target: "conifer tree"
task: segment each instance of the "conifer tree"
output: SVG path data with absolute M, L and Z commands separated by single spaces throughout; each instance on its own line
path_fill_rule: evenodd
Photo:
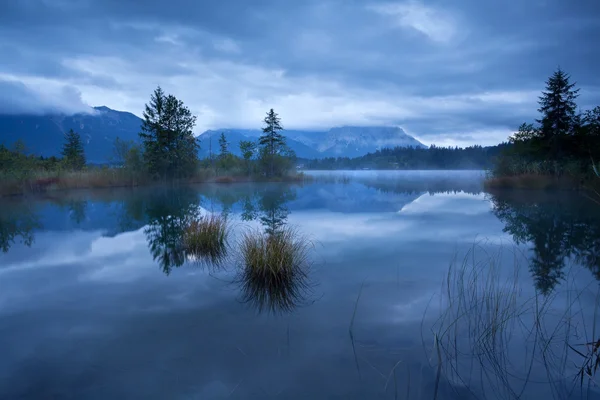
M 222 132 L 219 139 L 220 155 L 220 156 L 222 159 L 226 157 L 229 153 L 228 148 L 228 143 L 224 133 Z
M 197 165 L 197 155 L 199 144 L 192 131 L 195 125 L 196 119 L 182 101 L 171 95 L 166 95 L 161 88 L 157 87 L 151 96 L 150 103 L 145 105 L 144 118 L 140 135 L 143 141 L 144 149 L 144 158 L 148 171 L 158 177 L 170 178 L 190 175 L 194 172 Z
M 542 135 L 546 138 L 556 135 L 562 135 L 572 133 L 573 125 L 576 120 L 576 112 L 577 106 L 575 101 L 578 96 L 579 89 L 574 89 L 576 83 L 570 83 L 570 76 L 559 67 L 556 72 L 546 81 L 546 90 L 542 92 L 538 103 L 541 107 L 537 110 L 543 115 L 541 119 L 537 121 L 541 126 Z
M 70 168 L 74 170 L 82 170 L 86 163 L 85 154 L 82 141 L 78 132 L 74 132 L 71 128 L 68 133 L 65 135 L 66 141 L 63 146 L 62 155 L 63 155 L 65 164 Z
M 262 130 L 263 132 L 259 139 L 259 143 L 262 149 L 263 154 L 267 156 L 269 164 L 269 176 L 273 176 L 274 172 L 274 165 L 275 157 L 285 145 L 285 137 L 279 133 L 283 129 L 280 123 L 280 119 L 273 109 L 270 110 L 264 120 L 265 126 Z

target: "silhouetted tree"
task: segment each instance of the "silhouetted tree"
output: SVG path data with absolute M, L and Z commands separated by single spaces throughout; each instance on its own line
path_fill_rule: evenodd
M 540 129 L 544 144 L 547 149 L 546 154 L 553 160 L 558 160 L 562 152 L 560 144 L 563 137 L 574 132 L 577 106 L 575 101 L 578 96 L 579 89 L 575 89 L 575 83 L 570 83 L 570 76 L 559 67 L 555 72 L 546 82 L 546 89 L 539 98 L 539 102 L 541 117 L 537 122 L 541 125 Z
M 539 98 L 539 103 L 540 107 L 538 110 L 543 117 L 536 121 L 541 124 L 541 133 L 543 137 L 547 139 L 555 135 L 564 135 L 572 132 L 573 124 L 576 114 L 577 105 L 575 101 L 578 96 L 579 89 L 574 89 L 576 83 L 570 83 L 570 76 L 559 67 L 556 72 L 546 81 L 546 89 Z
M 273 109 L 270 110 L 264 120 L 265 126 L 262 130 L 263 132 L 259 139 L 259 143 L 262 148 L 262 156 L 267 159 L 269 166 L 267 176 L 273 176 L 274 174 L 275 158 L 279 153 L 283 146 L 285 146 L 285 137 L 279 132 L 283 129 L 280 123 L 280 119 Z
M 74 170 L 82 170 L 86 163 L 85 154 L 82 141 L 80 135 L 71 129 L 65 136 L 66 140 L 63 146 L 62 155 L 63 155 L 66 166 Z
M 144 158 L 148 171 L 155 176 L 171 178 L 182 176 L 188 176 L 194 173 L 197 165 L 197 154 L 199 145 L 192 132 L 196 119 L 182 101 L 171 95 L 166 95 L 159 86 L 151 96 L 150 103 L 145 105 L 144 118 L 140 135 L 143 141 L 144 149 Z

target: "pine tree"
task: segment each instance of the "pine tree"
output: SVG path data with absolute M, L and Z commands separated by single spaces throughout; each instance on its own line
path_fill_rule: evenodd
M 80 135 L 71 129 L 65 136 L 66 140 L 63 146 L 62 154 L 64 158 L 65 164 L 70 168 L 74 170 L 82 170 L 86 163 L 85 154 L 82 141 Z
M 199 144 L 192 131 L 195 125 L 196 119 L 182 101 L 171 95 L 166 95 L 159 86 L 151 96 L 150 103 L 145 105 L 144 118 L 140 135 L 143 141 L 144 149 L 144 158 L 148 171 L 154 175 L 170 178 L 191 175 L 195 170 L 197 163 L 197 155 Z
M 221 159 L 225 158 L 229 153 L 228 148 L 228 143 L 224 133 L 222 132 L 219 139 L 220 155 Z
M 556 72 L 546 81 L 546 91 L 543 91 L 538 103 L 541 107 L 537 110 L 542 114 L 542 118 L 536 121 L 541 124 L 541 135 L 549 151 L 549 156 L 553 159 L 559 159 L 561 137 L 573 133 L 577 121 L 576 114 L 577 106 L 575 101 L 578 96 L 579 89 L 574 89 L 576 83 L 570 83 L 570 76 L 559 67 Z
M 262 129 L 263 134 L 259 139 L 259 143 L 262 148 L 264 154 L 268 157 L 269 167 L 269 175 L 273 177 L 274 171 L 274 165 L 275 157 L 285 145 L 285 137 L 278 132 L 283 129 L 280 123 L 280 119 L 273 109 L 270 110 L 264 120 L 266 126 Z

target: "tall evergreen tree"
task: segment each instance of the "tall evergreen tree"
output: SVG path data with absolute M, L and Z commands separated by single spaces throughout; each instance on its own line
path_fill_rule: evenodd
M 82 170 L 86 163 L 85 154 L 82 141 L 79 133 L 75 132 L 71 129 L 65 136 L 66 141 L 63 146 L 62 154 L 65 162 L 68 167 L 77 170 Z
M 578 96 L 579 89 L 575 89 L 575 83 L 570 83 L 570 76 L 559 67 L 555 73 L 546 81 L 546 89 L 539 98 L 539 107 L 538 111 L 542 114 L 542 118 L 536 121 L 541 124 L 541 135 L 544 140 L 549 152 L 549 156 L 554 159 L 559 158 L 561 137 L 573 133 L 576 124 L 578 120 L 576 112 L 577 106 L 575 101 Z
M 265 126 L 262 130 L 263 132 L 259 139 L 259 143 L 263 150 L 263 154 L 268 157 L 269 167 L 269 174 L 271 177 L 274 173 L 274 165 L 275 157 L 285 145 L 285 137 L 279 133 L 283 129 L 280 123 L 280 119 L 273 109 L 270 109 L 264 120 Z
M 195 170 L 197 163 L 197 155 L 199 144 L 192 131 L 195 125 L 196 119 L 182 101 L 171 95 L 166 95 L 159 85 L 151 96 L 150 103 L 145 105 L 144 118 L 140 135 L 143 141 L 144 149 L 144 159 L 149 172 L 156 176 L 170 178 L 191 175 Z
M 228 143 L 224 133 L 222 132 L 219 139 L 220 155 L 222 159 L 226 157 L 229 153 L 228 147 Z

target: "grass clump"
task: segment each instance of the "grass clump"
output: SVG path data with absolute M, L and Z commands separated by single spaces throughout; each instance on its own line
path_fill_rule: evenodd
M 199 263 L 214 266 L 221 266 L 228 253 L 228 242 L 229 226 L 226 218 L 219 215 L 212 214 L 190 222 L 187 227 L 184 234 L 183 240 L 186 253 Z
M 243 301 L 252 304 L 261 312 L 267 310 L 273 312 L 287 312 L 292 310 L 302 303 L 308 290 L 309 250 L 312 246 L 311 242 L 302 236 L 293 228 L 286 226 L 271 235 L 258 231 L 245 232 L 242 237 L 240 245 L 241 257 L 241 267 L 240 280 Z

